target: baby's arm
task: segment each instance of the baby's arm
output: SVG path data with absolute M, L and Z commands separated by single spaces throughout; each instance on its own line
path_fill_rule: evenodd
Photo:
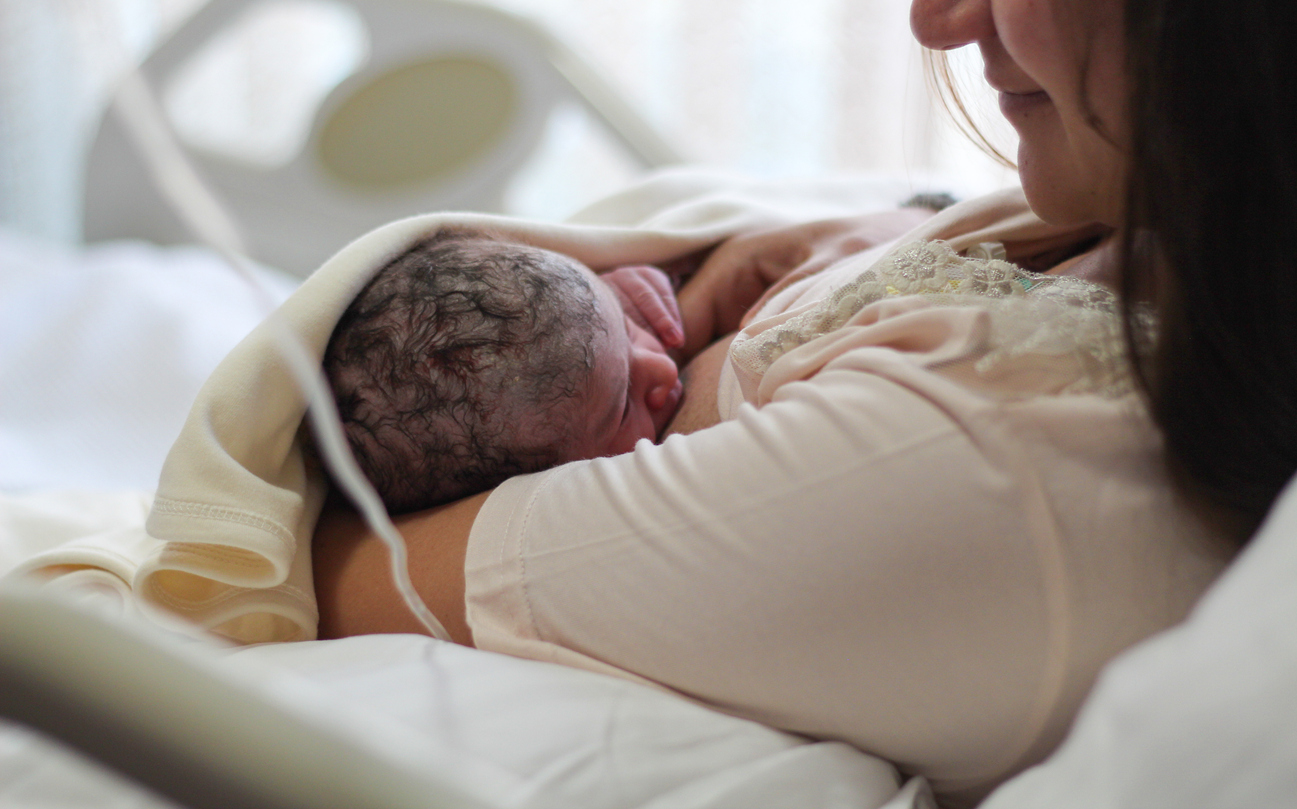
M 654 333 L 667 349 L 681 348 L 685 340 L 682 318 L 669 277 L 655 266 L 625 266 L 606 273 L 600 276 L 615 292 L 622 306 L 624 313 L 642 327 Z

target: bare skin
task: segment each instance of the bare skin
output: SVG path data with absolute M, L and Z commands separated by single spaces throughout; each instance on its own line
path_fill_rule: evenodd
M 679 408 L 664 432 L 663 438 L 673 434 L 686 434 L 718 424 L 720 419 L 717 403 L 717 389 L 721 370 L 726 360 L 729 347 L 736 334 L 732 333 L 719 339 L 692 359 L 681 372 L 681 379 L 685 389 L 685 394 Z
M 362 517 L 343 503 L 330 503 L 319 521 L 313 540 L 313 561 L 316 595 L 320 610 L 319 639 L 327 639 L 366 634 L 393 633 L 428 633 L 405 605 L 393 584 L 387 547 L 364 524 Z M 406 541 L 409 557 L 409 569 L 416 591 L 457 643 L 472 646 L 472 637 L 466 620 L 464 598 L 464 563 L 469 533 L 476 515 L 490 492 L 484 492 L 444 506 L 395 518 L 394 523 Z

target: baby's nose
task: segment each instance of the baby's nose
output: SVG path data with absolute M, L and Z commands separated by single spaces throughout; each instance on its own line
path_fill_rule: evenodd
M 650 410 L 657 411 L 669 406 L 678 398 L 679 378 L 676 363 L 664 353 L 644 349 L 638 358 L 644 381 L 644 401 Z

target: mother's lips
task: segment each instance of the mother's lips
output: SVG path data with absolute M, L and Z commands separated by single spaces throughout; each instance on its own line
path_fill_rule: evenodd
M 1046 92 L 1042 91 L 1027 93 L 1016 93 L 1001 91 L 999 95 L 999 105 L 1003 114 L 1009 116 L 1024 112 L 1049 102 L 1050 98 Z

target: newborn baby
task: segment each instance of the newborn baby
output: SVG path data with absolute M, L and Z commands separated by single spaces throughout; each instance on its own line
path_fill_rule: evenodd
M 675 363 L 664 348 L 683 345 L 683 329 L 669 279 L 654 267 L 624 267 L 599 276 L 570 257 L 474 231 L 444 229 L 388 262 L 357 296 L 335 327 L 324 357 L 324 370 L 336 399 L 349 444 L 391 514 L 416 511 L 488 489 L 510 477 L 570 461 L 626 453 L 640 438 L 656 439 L 678 406 L 682 390 Z

